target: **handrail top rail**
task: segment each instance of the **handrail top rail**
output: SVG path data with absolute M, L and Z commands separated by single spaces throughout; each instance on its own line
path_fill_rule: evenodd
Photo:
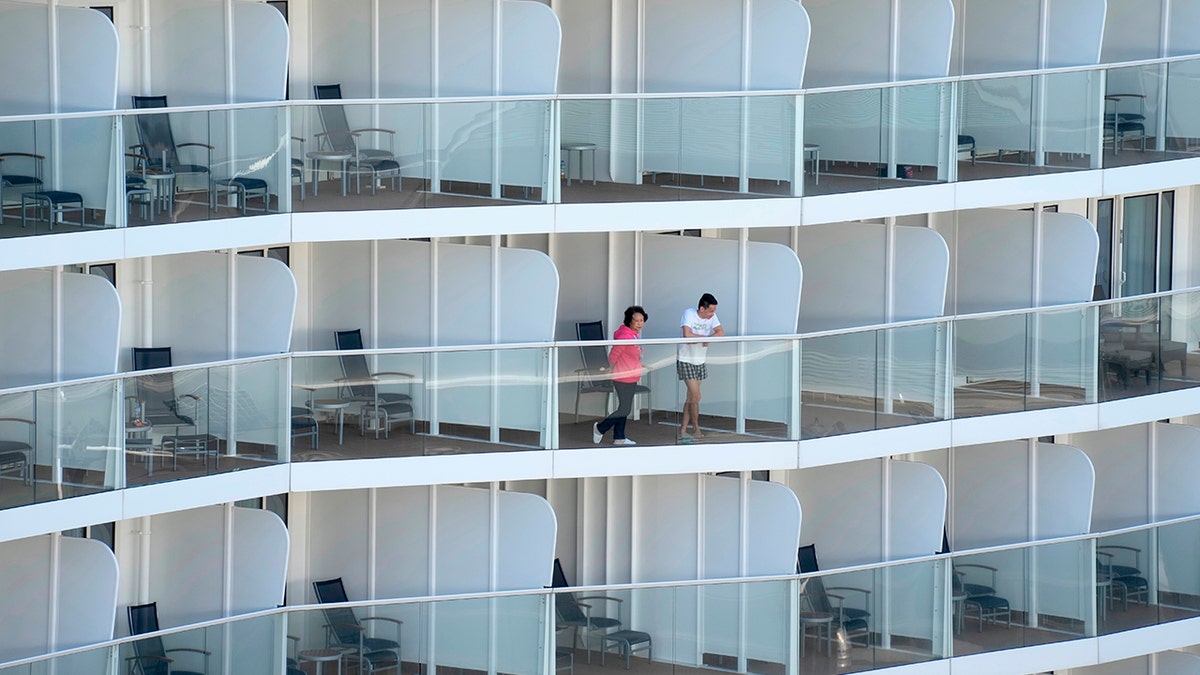
M 163 629 L 156 632 L 123 637 L 103 642 L 25 658 L 0 664 L 5 669 L 101 649 L 108 649 L 143 639 L 150 635 L 166 636 L 296 612 L 317 612 L 331 607 L 364 608 L 522 597 L 550 597 L 559 593 L 605 593 L 676 588 L 695 588 L 738 584 L 791 582 L 811 578 L 821 578 L 917 564 L 934 563 L 985 554 L 1101 539 L 1121 534 L 1200 521 L 1198 514 L 1109 531 L 1010 544 L 875 563 L 836 568 L 811 573 L 660 582 L 576 586 L 458 594 L 330 603 L 322 603 L 284 606 Z
M 0 389 L 0 396 L 106 382 L 157 373 L 190 371 L 224 367 L 233 367 L 272 360 L 322 358 L 359 354 L 374 356 L 468 352 L 508 351 L 624 344 L 628 341 L 608 340 L 566 340 L 519 343 L 425 346 L 344 350 L 297 351 L 186 365 L 150 370 L 128 371 L 83 378 Z M 722 337 L 692 338 L 675 337 L 638 339 L 638 344 L 645 346 L 670 345 L 707 342 L 719 344 L 730 343 L 790 342 L 882 331 L 898 330 L 923 326 L 937 326 L 964 321 L 984 320 L 1012 316 L 1036 316 L 1096 309 L 1098 320 L 1100 307 L 1149 302 L 1199 292 L 1200 286 L 1132 297 L 1037 307 L 943 316 L 802 333 L 767 335 L 727 335 Z
M 585 94 L 554 93 L 526 95 L 383 98 L 324 100 L 312 99 L 297 99 L 213 104 L 144 109 L 126 108 L 72 112 L 0 116 L 0 123 L 54 119 L 68 119 L 172 113 L 207 112 L 266 108 L 338 105 L 420 105 L 544 101 L 692 99 L 713 98 L 746 98 L 798 96 L 879 89 L 884 90 L 906 87 L 1065 74 L 1080 72 L 1100 72 L 1115 69 L 1162 65 L 1200 59 L 1200 53 L 1121 62 L 1012 71 L 951 75 L 942 77 L 794 89 L 768 90 Z

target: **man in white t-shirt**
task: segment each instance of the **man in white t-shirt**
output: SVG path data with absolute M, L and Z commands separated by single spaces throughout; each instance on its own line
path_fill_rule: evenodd
M 686 442 L 703 437 L 699 424 L 699 405 L 701 397 L 700 384 L 707 376 L 705 361 L 708 342 L 680 344 L 678 349 L 677 364 L 678 378 L 686 384 L 686 398 L 683 408 L 680 429 L 680 440 Z M 685 338 L 724 336 L 725 332 L 716 314 L 717 300 L 711 293 L 703 293 L 696 308 L 689 308 L 685 310 L 681 319 L 681 334 Z M 689 422 L 693 425 L 694 432 L 688 435 Z

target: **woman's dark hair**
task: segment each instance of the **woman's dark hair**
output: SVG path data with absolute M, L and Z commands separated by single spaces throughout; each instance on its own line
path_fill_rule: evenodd
M 716 299 L 711 293 L 704 293 L 701 297 L 698 303 L 698 310 L 719 304 Z
M 623 323 L 626 327 L 630 327 L 635 314 L 641 314 L 644 319 L 648 321 L 648 315 L 644 309 L 640 306 L 635 305 L 627 308 L 624 313 Z

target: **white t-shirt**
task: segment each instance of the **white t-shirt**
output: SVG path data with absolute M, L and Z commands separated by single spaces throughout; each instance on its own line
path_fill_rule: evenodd
M 683 312 L 681 320 L 681 327 L 685 326 L 689 328 L 695 336 L 704 337 L 711 336 L 721 323 L 715 313 L 710 319 L 702 319 L 695 308 L 689 308 Z M 705 363 L 707 347 L 699 343 L 691 343 L 689 344 L 680 344 L 678 350 L 678 361 L 697 365 Z

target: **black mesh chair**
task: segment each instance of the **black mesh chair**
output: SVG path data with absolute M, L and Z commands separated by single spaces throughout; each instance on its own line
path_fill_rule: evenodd
M 159 372 L 138 376 L 135 380 L 135 394 L 131 399 L 135 405 L 140 405 L 140 419 L 151 427 L 174 430 L 161 438 L 162 450 L 172 454 L 173 469 L 177 469 L 179 455 L 195 455 L 204 459 L 206 470 L 210 455 L 219 462 L 219 440 L 213 435 L 199 433 L 197 422 L 203 397 L 191 393 L 177 396 L 174 385 L 174 374 L 170 372 Z M 154 370 L 172 367 L 171 347 L 140 348 L 132 348 L 134 370 Z M 190 433 L 180 433 L 186 428 L 190 428 Z
M 133 642 L 134 656 L 126 658 L 130 674 L 151 675 L 205 675 L 208 670 L 208 660 L 211 652 L 201 649 L 183 647 L 165 649 L 161 636 L 154 636 Z M 138 635 L 158 632 L 160 628 L 158 623 L 156 603 L 128 606 L 128 620 L 130 635 Z M 203 656 L 203 670 L 182 670 L 174 666 L 174 659 L 167 655 L 180 652 L 194 654 Z
M 379 391 L 380 378 L 396 378 L 410 382 L 415 378 L 412 374 L 400 372 L 371 372 L 364 354 L 356 353 L 339 356 L 344 376 L 339 381 L 341 398 L 363 404 L 360 420 L 360 432 L 369 425 L 374 429 L 377 439 L 381 428 L 387 436 L 393 422 L 406 420 L 410 421 L 410 431 L 415 434 L 415 418 L 411 394 Z M 336 348 L 341 351 L 360 351 L 364 348 L 360 329 L 335 332 Z
M 871 646 L 870 611 L 865 607 L 869 607 L 871 591 L 867 589 L 844 586 L 825 588 L 823 579 L 819 577 L 811 577 L 801 581 L 801 607 L 806 611 L 832 615 L 836 626 L 842 629 L 847 639 L 852 640 L 856 637 L 861 637 L 864 641 L 864 646 Z M 798 548 L 797 559 L 797 573 L 806 574 L 820 571 L 814 543 Z M 864 607 L 845 606 L 846 594 L 852 592 L 861 597 Z
M 169 116 L 166 112 L 134 116 L 140 143 L 129 148 L 146 157 L 147 171 L 163 174 L 173 174 L 176 178 L 173 187 L 176 191 L 206 192 L 210 195 L 209 206 L 213 208 L 212 197 L 213 192 L 210 177 L 214 146 L 205 143 L 195 142 L 176 143 Z M 164 109 L 168 107 L 167 96 L 132 96 L 132 104 L 135 109 Z M 206 150 L 205 163 L 192 163 L 181 160 L 180 148 L 200 148 Z M 200 176 L 199 187 L 193 184 L 182 184 L 180 179 L 189 176 Z
M 325 131 L 314 135 L 320 150 L 351 155 L 350 166 L 356 177 L 356 189 L 361 193 L 361 186 L 357 182 L 362 173 L 370 174 L 371 190 L 375 194 L 377 180 L 381 178 L 392 178 L 393 190 L 399 190 L 401 168 L 395 157 L 394 144 L 395 130 L 380 128 L 368 128 L 350 129 L 343 105 L 323 105 L 318 108 Z M 319 100 L 342 100 L 341 84 L 325 85 L 314 85 L 314 97 Z M 364 147 L 361 141 L 364 134 L 383 135 L 387 140 L 387 148 Z
M 353 650 L 357 657 L 359 666 L 358 672 L 374 672 L 378 670 L 393 669 L 395 673 L 400 673 L 401 620 L 388 617 L 366 617 L 360 620 L 351 607 L 322 607 L 326 622 L 326 647 Z M 348 601 L 341 577 L 312 583 L 319 604 L 344 604 Z M 395 640 L 366 636 L 367 630 L 363 624 L 372 621 L 388 622 L 394 625 L 396 630 Z
M 554 595 L 558 625 L 573 630 L 572 645 L 573 649 L 578 643 L 581 629 L 589 663 L 591 662 L 592 642 L 591 635 L 595 633 L 606 634 L 614 630 L 620 631 L 623 624 L 619 614 L 623 599 L 607 596 L 578 596 L 570 592 L 559 592 Z M 617 603 L 617 619 L 592 613 L 592 605 L 585 601 L 600 601 Z M 552 588 L 567 588 L 571 586 L 566 579 L 559 559 L 555 559 L 552 582 Z
M 607 348 L 602 345 L 581 345 L 580 350 L 583 367 L 575 370 L 577 381 L 577 393 L 575 401 L 575 421 L 579 422 L 579 405 L 582 394 L 603 393 L 606 397 L 614 391 L 611 378 L 611 372 Z M 576 334 L 578 342 L 606 340 L 602 321 L 576 322 Z M 648 386 L 639 384 L 634 386 L 636 394 L 649 394 L 651 390 Z M 647 397 L 647 421 L 652 424 L 652 408 Z

